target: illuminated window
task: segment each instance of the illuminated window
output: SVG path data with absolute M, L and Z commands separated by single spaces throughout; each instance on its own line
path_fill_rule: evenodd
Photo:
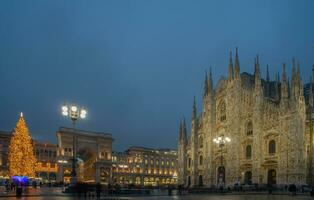
M 156 160 L 156 165 L 159 165 L 159 160 Z
M 146 158 L 145 160 L 145 164 L 147 165 L 148 164 L 148 160 Z
M 153 165 L 154 163 L 153 159 L 152 161 L 151 159 L 150 164 Z
M 163 167 L 164 165 L 164 161 L 163 160 L 161 164 L 162 164 Z

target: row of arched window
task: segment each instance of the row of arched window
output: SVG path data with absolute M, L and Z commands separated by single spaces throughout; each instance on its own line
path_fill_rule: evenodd
M 217 118 L 218 118 L 220 122 L 222 122 L 226 121 L 227 117 L 226 116 L 226 105 L 225 101 L 221 101 L 219 105 L 217 111 L 218 109 L 218 114 Z M 249 136 L 253 135 L 253 124 L 250 120 L 246 125 L 246 135 Z
M 204 164 L 204 160 L 203 155 L 200 155 L 198 161 L 199 166 L 202 166 Z M 188 161 L 188 168 L 192 167 L 191 166 L 191 158 L 189 158 Z
M 270 140 L 268 144 L 268 154 L 271 155 L 276 154 L 276 141 L 274 140 Z M 245 149 L 245 155 L 246 159 L 251 159 L 252 157 L 252 145 L 247 145 Z

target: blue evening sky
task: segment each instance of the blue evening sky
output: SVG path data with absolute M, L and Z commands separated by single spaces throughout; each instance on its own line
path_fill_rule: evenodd
M 243 0 L 231 1 L 221 0 L 193 1 L 171 0 L 105 0 L 101 1 L 31 0 L 25 1 L 1 0 L 0 8 L 0 130 L 10 130 L 14 127 L 20 112 L 23 111 L 33 137 L 42 140 L 56 142 L 55 133 L 59 126 L 71 126 L 71 121 L 60 116 L 60 106 L 65 102 L 75 102 L 88 108 L 88 119 L 78 122 L 78 128 L 112 133 L 114 138 L 114 150 L 124 150 L 132 145 L 139 145 L 148 147 L 175 148 L 177 143 L 179 120 L 183 114 L 189 122 L 194 94 L 196 95 L 199 109 L 203 90 L 204 71 L 212 66 L 215 83 L 221 75 L 227 75 L 228 67 L 228 51 L 238 46 L 240 59 L 241 71 L 253 72 L 254 55 L 260 54 L 263 76 L 265 76 L 266 64 L 270 65 L 273 78 L 283 62 L 287 63 L 290 77 L 292 57 L 300 60 L 303 78 L 308 82 L 314 60 L 314 0 L 308 0 Z

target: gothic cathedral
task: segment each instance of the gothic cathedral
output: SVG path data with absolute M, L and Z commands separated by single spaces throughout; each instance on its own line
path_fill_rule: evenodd
M 212 187 L 221 184 L 232 187 L 235 183 L 267 185 L 302 184 L 307 183 L 308 169 L 308 148 L 309 140 L 306 133 L 306 119 L 307 103 L 305 102 L 304 89 L 300 73 L 300 64 L 293 59 L 292 66 L 292 77 L 290 81 L 287 77 L 285 64 L 283 64 L 281 78 L 278 72 L 275 76 L 275 80 L 271 80 L 267 65 L 267 74 L 265 79 L 261 78 L 259 57 L 255 57 L 255 70 L 254 75 L 245 72 L 240 74 L 240 64 L 237 50 L 234 63 L 230 52 L 229 73 L 227 78 L 223 77 L 219 80 L 216 87 L 213 86 L 212 73 L 206 74 L 203 99 L 202 112 L 197 115 L 195 98 L 193 106 L 190 137 L 187 136 L 185 120 L 181 120 L 178 145 L 178 161 L 179 169 L 178 174 L 179 184 L 191 187 Z M 310 92 L 310 101 L 313 102 L 312 83 Z

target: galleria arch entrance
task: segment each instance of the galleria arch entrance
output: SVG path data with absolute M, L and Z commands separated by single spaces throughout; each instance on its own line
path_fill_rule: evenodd
M 112 142 L 113 140 L 111 134 L 99 132 L 93 132 L 62 127 L 56 132 L 58 143 L 58 157 L 59 167 L 58 172 L 57 181 L 69 182 L 71 177 L 70 176 L 72 168 L 72 162 L 73 154 L 76 155 L 76 168 L 77 178 L 79 182 L 85 182 L 96 183 L 109 184 L 111 181 L 111 177 L 112 175 L 111 170 L 112 158 L 111 160 L 112 146 Z

